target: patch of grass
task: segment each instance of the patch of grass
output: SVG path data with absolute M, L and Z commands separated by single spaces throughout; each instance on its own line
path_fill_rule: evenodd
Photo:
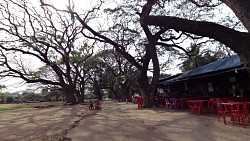
M 0 108 L 0 111 L 6 111 L 19 109 L 26 108 L 32 108 L 32 106 L 13 106 L 15 107 L 2 108 Z

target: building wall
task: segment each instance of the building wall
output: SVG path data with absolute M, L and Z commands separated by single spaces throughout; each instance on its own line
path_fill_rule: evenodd
M 202 76 L 185 80 L 170 84 L 169 85 L 170 92 L 166 92 L 170 98 L 171 97 L 179 98 L 182 97 L 189 97 L 210 98 L 216 98 L 237 97 L 244 97 L 249 98 L 250 96 L 250 80 L 248 75 L 247 74 L 246 70 L 238 70 L 236 74 L 236 72 L 232 70 L 232 71 L 220 73 L 215 75 L 216 74 L 212 74 L 208 76 Z

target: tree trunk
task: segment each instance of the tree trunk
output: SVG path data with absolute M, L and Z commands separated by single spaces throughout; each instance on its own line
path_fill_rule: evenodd
M 83 103 L 85 99 L 85 82 L 82 82 L 80 88 L 80 94 L 82 98 Z
M 250 29 L 250 0 L 226 0 L 222 1 L 229 7 L 231 8 L 231 9 L 240 20 L 245 27 L 248 31 L 249 33 Z M 238 45 L 239 50 L 238 48 L 235 52 L 240 56 L 240 57 L 243 63 L 248 67 L 250 66 L 250 37 L 248 36 L 247 35 L 248 40 L 244 40 L 246 41 L 244 42 L 243 43 L 241 39 L 241 44 Z M 250 74 L 250 71 L 247 72 Z M 230 45 L 229 47 L 231 48 Z M 235 46 L 234 48 L 236 48 Z
M 125 80 L 125 82 L 121 84 L 122 90 L 121 88 L 121 93 L 123 94 L 121 94 L 124 99 L 127 99 L 128 98 L 130 94 L 130 90 L 131 84 L 128 80 Z
M 115 96 L 115 99 L 118 100 L 119 100 L 119 98 L 118 93 L 114 90 L 112 90 L 112 92 Z
M 85 83 L 83 82 L 82 81 L 79 85 L 79 89 L 77 90 L 76 88 L 75 92 L 78 102 L 79 103 L 83 103 L 84 101 L 85 87 Z
M 94 86 L 94 93 L 97 97 L 98 100 L 102 100 L 102 95 L 100 89 L 100 85 L 99 87 L 98 81 L 94 81 L 93 88 Z
M 83 101 L 84 103 L 83 98 L 79 90 L 75 90 L 75 93 L 78 103 L 83 103 Z
M 149 88 L 148 77 L 146 71 L 142 71 L 140 74 L 139 87 L 141 96 L 145 99 L 144 104 L 145 107 L 150 108 L 153 106 L 153 97 L 151 97 Z
M 231 9 L 240 20 L 247 30 L 250 31 L 250 0 L 223 0 L 223 1 L 227 6 L 231 8 Z
M 65 101 L 66 99 L 66 103 L 68 103 L 72 105 L 77 104 L 75 95 L 74 94 L 74 90 L 72 88 L 71 89 L 69 85 L 65 84 L 62 89 L 63 89 L 64 95 L 65 93 L 65 99 L 66 97 Z
M 140 14 L 140 23 L 146 35 L 148 40 L 148 44 L 145 46 L 146 50 L 146 53 L 142 61 L 143 66 L 142 67 L 140 70 L 141 71 L 139 83 L 140 87 L 141 94 L 142 94 L 145 100 L 144 106 L 148 107 L 149 108 L 153 106 L 154 104 L 154 99 L 156 87 L 156 83 L 158 82 L 160 69 L 159 68 L 159 62 L 157 56 L 156 48 L 155 46 L 157 41 L 159 37 L 158 35 L 152 35 L 149 28 L 144 22 L 145 17 L 148 17 L 152 9 L 152 6 L 157 3 L 158 0 L 147 0 L 147 3 L 144 5 Z M 149 86 L 149 83 L 147 74 L 149 63 L 151 59 L 152 59 L 154 71 L 153 72 L 153 78 Z
M 157 87 L 156 87 L 159 80 L 160 71 L 159 62 L 158 58 L 155 43 L 156 45 L 156 41 L 152 40 L 154 41 L 152 41 L 149 43 L 150 51 L 150 55 L 152 60 L 153 66 L 153 77 L 151 81 L 150 88 L 150 92 L 152 96 L 153 102 L 154 102 L 154 98 L 156 94 L 157 90 Z M 154 104 L 156 103 L 152 103 Z
M 153 98 L 151 94 L 150 93 L 150 89 L 151 89 L 149 84 L 148 75 L 147 77 L 148 66 L 151 58 L 150 55 L 150 51 L 149 47 L 150 47 L 148 43 L 145 47 L 146 47 L 146 53 L 143 59 L 142 60 L 143 67 L 142 68 L 140 71 L 140 73 L 139 80 L 138 80 L 140 92 L 142 96 L 145 100 L 144 105 L 145 107 L 150 108 L 153 106 Z

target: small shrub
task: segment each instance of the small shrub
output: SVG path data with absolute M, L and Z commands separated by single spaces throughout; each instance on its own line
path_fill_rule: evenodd
M 14 102 L 14 98 L 12 96 L 8 96 L 6 99 L 6 102 L 9 103 L 13 103 Z

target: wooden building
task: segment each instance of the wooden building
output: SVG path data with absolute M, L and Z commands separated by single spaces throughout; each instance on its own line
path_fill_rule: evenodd
M 176 97 L 174 98 L 188 97 L 211 98 L 218 98 L 233 97 L 241 99 L 250 97 L 250 81 L 249 76 L 247 72 L 247 68 L 243 65 L 238 55 L 234 55 L 208 64 L 176 75 L 159 80 L 158 84 L 158 88 L 163 90 L 168 97 Z

